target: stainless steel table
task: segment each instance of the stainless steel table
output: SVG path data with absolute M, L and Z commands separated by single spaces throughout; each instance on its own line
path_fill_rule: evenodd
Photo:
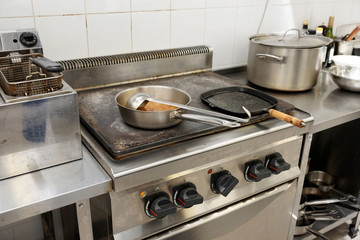
M 269 90 L 262 88 L 257 88 L 266 93 L 295 105 L 298 108 L 312 114 L 314 118 L 314 122 L 311 131 L 312 134 L 322 131 L 353 120 L 360 119 L 360 93 L 349 92 L 341 89 L 333 82 L 325 70 L 323 70 L 319 76 L 317 84 L 313 89 L 303 92 L 284 92 Z M 355 229 L 358 229 L 360 218 L 359 212 L 342 209 L 345 214 L 345 217 L 337 221 L 331 221 L 325 222 L 319 221 L 312 227 L 322 233 L 325 233 L 352 219 Z M 246 72 L 237 72 L 239 73 L 227 74 L 225 76 L 239 81 L 239 84 L 245 84 L 253 87 L 255 86 L 246 81 Z M 295 238 L 296 240 L 300 239 L 305 240 L 315 239 L 314 235 L 306 234 Z
M 342 90 L 331 80 L 329 75 L 325 72 L 322 72 L 319 77 L 317 85 L 311 90 L 303 92 L 282 92 L 263 89 L 260 90 L 273 96 L 288 102 L 294 105 L 298 108 L 312 114 L 314 118 L 314 124 L 311 132 L 314 133 L 360 118 L 360 94 Z M 247 83 L 246 76 L 246 71 L 233 74 L 226 74 L 227 77 L 238 80 L 242 84 L 254 85 Z
M 95 196 L 103 194 L 111 190 L 111 179 L 99 165 L 87 149 L 83 145 L 83 159 L 45 169 L 11 178 L 0 181 L 0 227 L 33 216 L 72 204 L 83 201 Z
M 92 197 L 111 191 L 111 179 L 100 166 L 86 148 L 83 145 L 83 159 L 27 174 L 0 181 L 0 227 L 33 216 L 66 206 L 70 204 L 78 203 L 87 200 Z M 315 133 L 334 126 L 353 120 L 360 118 L 360 94 L 343 91 L 336 86 L 331 80 L 326 73 L 322 73 L 319 78 L 318 84 L 311 90 L 299 93 L 292 93 L 272 91 L 263 89 L 263 91 L 283 100 L 287 101 L 295 106 L 312 114 L 315 120 L 314 125 L 311 131 Z M 227 74 L 226 76 L 237 80 L 241 84 L 247 84 L 246 77 L 246 71 L 233 74 Z

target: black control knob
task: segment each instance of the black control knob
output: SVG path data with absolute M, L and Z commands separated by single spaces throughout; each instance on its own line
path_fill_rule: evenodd
M 219 172 L 211 175 L 211 190 L 215 193 L 220 194 L 226 197 L 233 189 L 237 184 L 238 184 L 239 180 L 233 176 L 231 174 L 229 171 L 224 170 L 224 171 Z
M 145 212 L 149 217 L 153 217 L 159 219 L 164 217 L 170 214 L 176 213 L 177 208 L 175 204 L 170 201 L 170 199 L 169 195 L 164 192 L 161 192 L 156 194 L 149 196 L 146 202 L 145 207 Z
M 266 156 L 265 159 L 265 166 L 272 172 L 276 174 L 278 174 L 283 171 L 289 170 L 290 168 L 290 164 L 286 162 L 285 161 L 280 153 L 277 152 Z
M 36 35 L 34 33 L 30 32 L 23 32 L 20 36 L 20 41 L 22 44 L 23 45 L 27 47 L 32 47 L 36 45 L 38 41 L 38 39 Z
M 197 192 L 196 187 L 194 184 L 190 183 L 186 183 L 186 184 L 181 185 L 174 188 L 173 193 L 174 191 L 174 202 L 176 206 L 187 208 L 191 207 L 194 205 L 203 203 L 203 197 Z
M 263 179 L 271 176 L 271 171 L 267 169 L 266 169 L 261 160 L 257 159 L 246 163 L 245 166 L 245 179 L 249 181 L 253 181 L 257 182 L 262 180 Z

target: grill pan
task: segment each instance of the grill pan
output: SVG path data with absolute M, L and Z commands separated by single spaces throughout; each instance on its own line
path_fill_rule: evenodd
M 287 114 L 280 112 L 274 109 L 278 104 L 278 100 L 266 94 L 251 88 L 234 86 L 235 87 L 229 87 L 216 89 L 205 92 L 200 97 L 202 101 L 214 110 L 219 111 L 224 113 L 241 117 L 243 116 L 247 116 L 242 107 L 243 106 L 249 110 L 253 116 L 260 115 L 260 114 L 269 113 L 270 116 L 283 120 L 296 126 L 301 128 L 305 126 L 304 121 L 296 118 Z

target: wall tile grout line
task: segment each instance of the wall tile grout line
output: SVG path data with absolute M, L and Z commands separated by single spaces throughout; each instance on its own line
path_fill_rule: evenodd
M 87 7 L 86 0 L 84 0 L 84 4 L 85 22 L 86 33 L 87 49 L 87 54 L 88 56 L 86 57 L 90 57 L 90 48 L 89 39 L 88 28 L 87 13 Z

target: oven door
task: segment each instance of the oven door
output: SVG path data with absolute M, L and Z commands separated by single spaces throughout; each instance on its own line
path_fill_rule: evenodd
M 163 239 L 180 240 L 189 239 L 193 240 L 214 239 L 220 240 L 227 239 L 254 239 L 258 240 L 277 239 L 287 239 L 288 237 L 293 209 L 296 190 L 296 180 L 286 183 L 272 189 L 249 198 L 243 201 L 234 204 L 199 218 L 176 227 L 151 237 L 148 239 Z

